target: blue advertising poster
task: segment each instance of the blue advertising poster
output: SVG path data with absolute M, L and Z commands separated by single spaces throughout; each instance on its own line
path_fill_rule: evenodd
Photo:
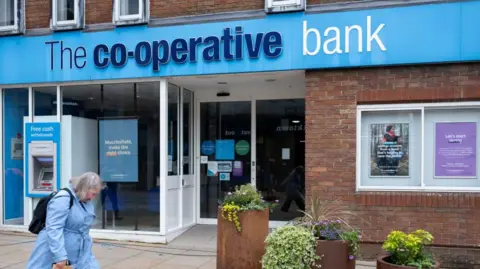
M 203 141 L 201 145 L 201 150 L 202 154 L 206 155 L 210 155 L 214 153 L 215 149 L 215 145 L 213 141 L 209 140 L 205 140 L 207 141 Z
M 61 165 L 60 160 L 61 152 L 60 123 L 56 122 L 40 122 L 36 123 L 25 123 L 25 145 L 26 155 L 25 161 L 26 177 L 30 177 L 30 173 L 34 173 L 34 171 L 30 171 L 30 148 L 36 148 L 37 151 L 42 150 L 42 155 L 37 155 L 36 159 L 40 161 L 41 165 L 45 165 L 45 167 L 54 167 L 55 169 L 56 184 L 57 188 L 60 186 Z M 45 187 L 43 191 L 39 189 L 34 192 L 30 185 L 29 180 L 25 180 L 26 184 L 25 192 L 27 197 L 37 198 L 48 195 L 54 190 L 49 187 Z M 49 152 L 52 148 L 55 152 Z
M 100 175 L 103 181 L 108 182 L 138 182 L 138 123 L 137 119 L 107 119 L 99 121 L 99 139 Z
M 234 152 L 235 140 L 216 140 L 216 160 L 234 160 L 235 155 Z

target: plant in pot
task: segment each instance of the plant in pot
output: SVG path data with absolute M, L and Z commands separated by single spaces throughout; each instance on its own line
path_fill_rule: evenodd
M 330 201 L 324 201 L 317 197 L 312 196 L 312 198 L 309 209 L 304 212 L 304 216 L 297 221 L 297 225 L 309 227 L 317 240 L 317 244 L 316 248 L 317 254 L 323 258 L 315 263 L 322 268 L 327 269 L 335 269 L 339 268 L 346 269 L 354 269 L 356 264 L 356 258 L 358 255 L 359 249 L 360 235 L 359 231 L 349 224 L 348 219 L 356 215 L 344 209 L 344 207 L 338 200 Z
M 217 269 L 226 269 L 261 268 L 260 260 L 265 252 L 265 240 L 269 232 L 269 211 L 277 204 L 267 202 L 263 200 L 260 193 L 256 190 L 255 186 L 250 184 L 237 187 L 233 193 L 228 193 L 220 204 L 218 214 L 217 237 Z
M 412 268 L 423 269 L 440 268 L 440 264 L 434 260 L 433 255 L 428 251 L 426 247 L 431 244 L 434 238 L 429 232 L 422 230 L 418 230 L 409 234 L 399 231 L 391 231 L 383 245 L 383 249 L 389 254 L 380 256 L 377 258 L 377 269 L 393 269 Z
M 266 240 L 266 251 L 261 262 L 263 269 L 282 269 L 286 268 L 305 269 L 316 268 L 315 264 L 320 258 L 316 253 L 316 239 L 309 228 L 299 226 L 288 225 L 277 229 L 268 236 Z

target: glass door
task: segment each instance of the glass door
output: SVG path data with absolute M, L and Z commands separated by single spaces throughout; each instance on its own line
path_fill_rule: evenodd
M 252 141 L 252 101 L 233 101 L 231 102 L 200 102 L 200 124 L 199 128 L 200 134 L 200 183 L 199 187 L 200 199 L 200 218 L 205 219 L 213 219 L 217 218 L 218 201 L 224 198 L 227 193 L 233 191 L 236 186 L 250 183 L 254 181 L 255 167 L 251 149 Z

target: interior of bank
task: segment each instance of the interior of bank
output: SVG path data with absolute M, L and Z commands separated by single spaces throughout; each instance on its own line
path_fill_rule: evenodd
M 99 173 L 107 185 L 96 202 L 97 221 L 94 229 L 106 230 L 158 232 L 165 226 L 166 232 L 198 224 L 216 224 L 218 201 L 237 186 L 249 183 L 254 184 L 266 200 L 279 203 L 270 216 L 271 223 L 291 221 L 305 208 L 305 94 L 304 71 L 284 72 L 181 77 L 169 78 L 163 94 L 161 81 L 155 80 L 83 83 L 16 88 L 12 87 L 2 89 L 3 103 L 4 176 L 3 181 L 3 220 L 5 225 L 25 225 L 36 201 L 25 196 L 25 159 L 24 130 L 26 122 L 61 122 L 61 185 L 66 186 L 70 178 L 88 171 Z M 125 150 L 130 155 L 114 163 L 108 161 L 109 148 L 105 141 L 128 140 L 134 145 Z M 168 96 L 164 106 L 162 96 Z M 118 177 L 122 173 L 129 176 Z

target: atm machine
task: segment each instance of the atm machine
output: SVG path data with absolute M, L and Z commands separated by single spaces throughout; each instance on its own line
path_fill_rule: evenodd
M 48 195 L 53 191 L 58 190 L 57 181 L 57 164 L 56 160 L 57 146 L 53 141 L 31 141 L 28 145 L 29 158 L 28 191 L 30 195 Z

